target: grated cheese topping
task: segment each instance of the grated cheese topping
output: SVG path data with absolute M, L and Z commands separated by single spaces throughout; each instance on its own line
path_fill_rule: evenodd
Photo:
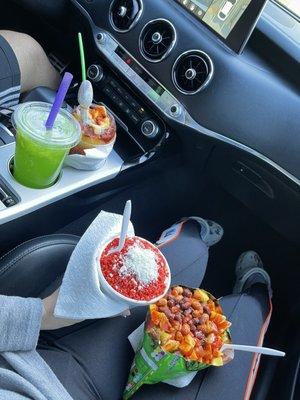
M 124 276 L 134 276 L 137 281 L 143 285 L 146 285 L 158 279 L 158 269 L 155 252 L 144 248 L 135 243 L 133 246 L 129 248 L 127 252 L 123 258 L 123 264 L 119 271 L 120 274 Z

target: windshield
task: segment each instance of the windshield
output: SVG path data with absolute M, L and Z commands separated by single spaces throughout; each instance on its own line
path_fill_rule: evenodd
M 297 17 L 300 18 L 300 0 L 275 0 L 277 3 L 281 5 L 292 13 Z

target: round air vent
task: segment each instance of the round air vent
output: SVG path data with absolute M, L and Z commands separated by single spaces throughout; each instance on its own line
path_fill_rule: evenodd
M 173 82 L 176 87 L 181 93 L 188 94 L 194 94 L 205 88 L 209 82 L 213 74 L 213 64 L 209 56 L 205 53 L 201 51 L 197 50 L 193 50 L 182 54 L 177 59 L 174 64 L 172 71 L 172 76 Z
M 111 24 L 116 31 L 121 32 L 126 32 L 133 28 L 133 26 L 137 23 L 140 16 L 141 16 L 143 5 L 141 0 L 115 0 L 111 2 L 110 11 L 109 15 Z
M 139 44 L 141 52 L 145 59 L 152 62 L 158 62 L 165 58 L 169 54 L 173 48 L 176 42 L 176 32 L 174 26 L 167 20 L 162 19 L 158 19 L 149 22 L 143 29 L 140 35 Z

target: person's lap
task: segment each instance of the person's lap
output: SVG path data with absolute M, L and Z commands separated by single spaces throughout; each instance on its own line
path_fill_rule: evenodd
M 63 335 L 56 339 L 54 333 L 54 343 L 48 341 L 48 345 L 39 351 L 75 400 L 96 399 L 114 400 L 120 399 L 127 380 L 128 374 L 134 355 L 127 337 L 133 330 L 143 322 L 145 315 L 145 310 L 137 308 L 129 318 L 120 318 L 94 321 Z M 164 399 L 180 400 L 184 398 L 195 399 L 241 399 L 244 395 L 253 358 L 253 355 L 239 352 L 235 354 L 235 359 L 225 367 L 219 368 L 213 368 L 200 372 L 187 388 L 179 389 L 163 384 L 142 387 L 135 397 L 141 400 L 153 400 L 157 398 L 157 392 Z M 267 302 L 263 299 L 264 305 L 255 296 L 243 294 L 227 296 L 222 299 L 222 305 L 225 313 L 233 324 L 232 335 L 235 342 L 256 345 L 260 335 L 260 331 L 269 310 L 262 310 Z
M 82 375 L 82 380 L 87 381 L 88 390 L 94 390 L 94 398 L 115 399 L 119 397 L 126 382 L 127 377 L 134 354 L 127 339 L 128 335 L 145 320 L 146 307 L 133 309 L 132 314 L 129 318 L 120 317 L 93 321 L 87 321 L 71 327 L 50 332 L 42 332 L 39 343 L 38 350 L 70 393 L 76 399 L 84 400 L 81 382 L 78 388 L 78 381 L 73 383 L 73 378 L 69 379 L 67 370 L 72 363 L 71 374 L 75 370 Z M 187 222 L 176 240 L 167 243 L 160 248 L 168 260 L 172 273 L 172 284 L 178 283 L 192 286 L 199 286 L 205 273 L 208 257 L 208 247 L 201 241 L 198 223 L 193 222 Z M 74 358 L 70 362 L 70 355 Z M 89 393 L 88 399 L 92 399 Z
M 132 315 L 126 319 L 122 317 L 93 321 L 86 321 L 76 326 L 42 334 L 38 350 L 43 357 L 75 400 L 95 399 L 114 400 L 120 399 L 127 380 L 134 353 L 127 338 L 130 333 L 144 321 L 146 308 L 137 308 L 132 311 Z M 182 389 L 178 389 L 165 384 L 152 385 L 141 388 L 135 398 L 149 400 L 156 399 L 158 394 L 162 398 L 171 400 L 221 398 L 227 399 L 243 398 L 253 357 L 244 353 L 236 354 L 233 362 L 222 368 L 213 368 L 200 372 L 189 386 Z M 178 283 L 195 287 L 200 285 L 206 268 L 208 254 L 208 250 L 199 237 L 198 225 L 194 223 L 189 223 L 184 226 L 183 231 L 179 238 L 168 244 L 162 249 L 170 265 L 173 275 L 173 283 Z M 265 292 L 259 293 L 227 296 L 221 300 L 225 313 L 233 324 L 232 329 L 233 340 L 238 343 L 257 344 L 261 328 L 268 312 Z M 225 396 L 222 390 L 227 391 Z

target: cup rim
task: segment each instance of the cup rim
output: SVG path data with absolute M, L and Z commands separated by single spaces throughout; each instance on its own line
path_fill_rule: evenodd
M 64 116 L 64 118 L 68 119 L 71 124 L 73 124 L 73 135 L 66 138 L 55 137 L 57 138 L 49 137 L 44 137 L 37 133 L 36 129 L 32 128 L 28 122 L 24 117 L 22 119 L 22 113 L 26 108 L 30 109 L 35 107 L 37 108 L 44 109 L 44 111 L 51 112 L 52 104 L 45 102 L 37 101 L 28 102 L 19 104 L 15 109 L 12 115 L 11 120 L 13 126 L 16 131 L 19 129 L 26 132 L 31 139 L 40 143 L 41 143 L 50 148 L 71 148 L 75 146 L 80 142 L 81 134 L 81 130 L 79 122 L 75 119 L 71 113 L 65 109 L 61 108 L 59 114 Z M 45 126 L 44 131 L 45 133 L 47 131 Z
M 106 285 L 112 293 L 122 300 L 130 303 L 135 305 L 146 306 L 157 302 L 157 301 L 165 296 L 169 289 L 171 284 L 171 273 L 169 265 L 165 257 L 158 247 L 157 248 L 165 263 L 168 272 L 168 276 L 166 280 L 166 288 L 162 294 L 150 300 L 138 300 L 127 297 L 123 295 L 113 288 L 107 281 L 103 274 L 100 261 L 102 253 L 109 243 L 119 236 L 115 235 L 110 239 L 103 244 L 98 250 L 96 259 L 98 264 L 98 271 Z M 153 246 L 156 246 L 146 239 L 135 235 L 131 236 L 143 240 Z

